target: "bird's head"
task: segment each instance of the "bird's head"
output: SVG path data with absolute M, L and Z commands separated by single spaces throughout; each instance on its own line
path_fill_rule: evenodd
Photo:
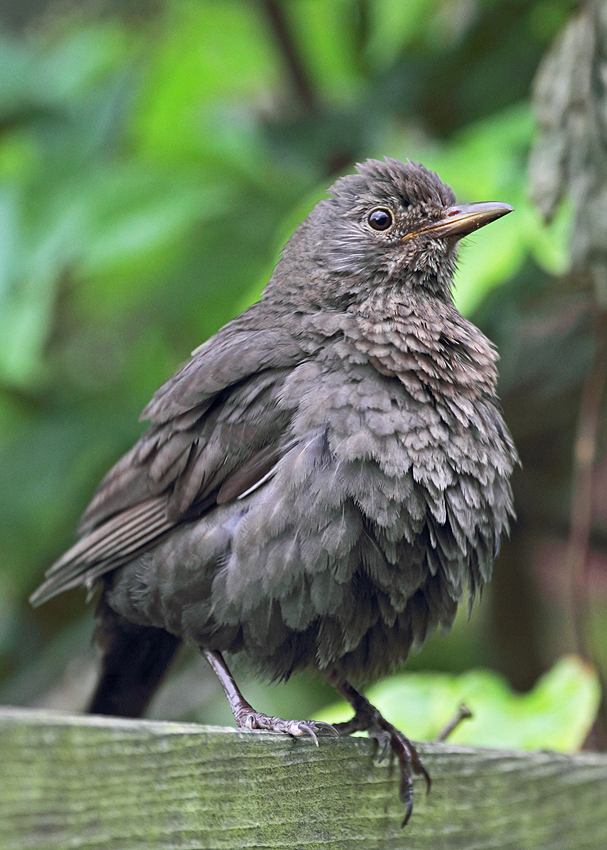
M 445 296 L 449 293 L 456 262 L 456 244 L 461 237 L 512 211 L 512 207 L 502 203 L 483 203 L 456 205 L 453 190 L 421 164 L 386 158 L 386 161 L 368 160 L 356 167 L 357 173 L 339 178 L 328 190 L 332 197 L 318 203 L 307 219 L 293 247 L 313 261 L 314 266 L 321 271 L 319 282 L 325 276 L 324 296 L 331 294 L 342 303 L 365 297 L 380 286 L 417 287 Z

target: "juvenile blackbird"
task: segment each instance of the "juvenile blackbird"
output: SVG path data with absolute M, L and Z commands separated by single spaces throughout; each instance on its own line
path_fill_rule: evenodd
M 455 309 L 451 294 L 458 239 L 512 210 L 504 203 L 456 205 L 453 190 L 420 164 L 386 159 L 357 165 L 357 173 L 338 179 L 289 240 L 261 299 L 194 351 L 190 360 L 158 390 L 141 416 L 153 424 L 103 479 L 81 521 L 78 542 L 48 570 L 46 580 L 30 599 L 35 606 L 74 586 L 100 587 L 98 639 L 104 653 L 102 676 L 89 711 L 135 717 L 143 712 L 182 639 L 199 647 L 221 681 L 238 726 L 293 734 L 368 731 L 385 753 L 390 748 L 399 760 L 406 823 L 412 808 L 412 772 L 428 776 L 413 744 L 383 717 L 353 685 L 376 678 L 403 661 L 437 626 L 448 630 L 466 590 L 471 600 L 491 575 L 493 561 L 513 510 L 509 476 L 518 457 L 495 398 L 497 353 L 484 335 Z M 284 681 L 301 669 L 318 670 L 352 706 L 354 719 L 333 728 L 317 722 L 285 720 L 258 713 L 244 699 L 224 662 L 223 653 L 246 653 L 263 676 Z

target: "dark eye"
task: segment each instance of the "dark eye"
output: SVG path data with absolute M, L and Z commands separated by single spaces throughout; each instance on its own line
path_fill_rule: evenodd
M 384 231 L 390 228 L 394 221 L 392 212 L 386 208 L 377 208 L 370 212 L 367 219 L 370 227 L 377 231 Z

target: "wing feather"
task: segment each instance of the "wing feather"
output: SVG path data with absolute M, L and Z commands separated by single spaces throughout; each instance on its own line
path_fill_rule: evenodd
M 80 538 L 46 573 L 46 579 L 30 599 L 37 606 L 59 593 L 82 583 L 91 588 L 101 576 L 128 562 L 156 544 L 160 538 L 178 524 L 195 519 L 216 505 L 219 492 L 223 503 L 237 497 L 271 475 L 286 437 L 289 416 L 277 410 L 277 401 L 284 379 L 293 364 L 307 356 L 296 342 L 297 335 L 285 329 L 245 329 L 242 315 L 195 352 L 191 360 L 160 388 L 144 412 L 153 422 L 132 449 L 105 475 L 79 525 Z
M 146 548 L 174 524 L 167 518 L 166 497 L 159 497 L 136 506 L 117 515 L 78 541 L 46 572 L 46 580 L 30 598 L 31 603 L 37 606 L 63 591 L 82 583 L 89 583 L 115 567 L 132 559 L 134 554 Z

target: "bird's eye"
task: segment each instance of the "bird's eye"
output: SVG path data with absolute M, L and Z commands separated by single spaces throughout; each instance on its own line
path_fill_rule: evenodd
M 392 226 L 394 219 L 392 212 L 386 208 L 377 208 L 370 212 L 368 216 L 368 223 L 371 228 L 377 231 L 386 231 Z

